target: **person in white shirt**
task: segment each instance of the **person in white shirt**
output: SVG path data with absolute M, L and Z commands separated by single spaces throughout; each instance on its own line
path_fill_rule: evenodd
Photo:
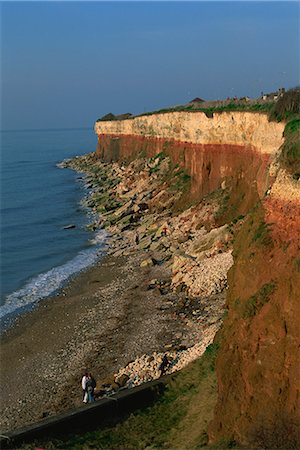
M 88 374 L 86 371 L 84 375 L 83 375 L 81 383 L 83 391 L 83 402 L 86 403 L 88 402 L 88 398 L 87 387 Z

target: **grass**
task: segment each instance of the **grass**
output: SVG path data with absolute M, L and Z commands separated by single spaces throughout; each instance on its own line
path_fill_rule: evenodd
M 300 114 L 300 86 L 290 89 L 281 97 L 278 100 L 274 105 L 270 114 L 270 119 L 279 121 L 286 120 L 291 120 Z
M 285 141 L 282 147 L 281 157 L 281 161 L 285 168 L 292 174 L 294 179 L 298 180 L 300 177 L 300 119 L 297 118 L 290 121 L 286 125 L 284 132 Z
M 260 310 L 269 300 L 271 295 L 274 291 L 276 286 L 274 281 L 264 284 L 255 294 L 250 297 L 244 305 L 244 309 L 243 316 L 244 319 L 250 318 L 255 316 Z
M 120 117 L 109 114 L 98 121 L 105 120 L 131 120 L 138 117 L 174 112 L 204 112 L 209 117 L 213 117 L 214 112 L 238 111 L 243 112 L 259 112 L 268 113 L 270 120 L 280 121 L 293 119 L 300 114 L 300 87 L 296 87 L 289 90 L 281 97 L 276 101 L 268 101 L 266 102 L 253 100 L 249 102 L 246 102 L 238 100 L 233 100 L 229 102 L 220 101 L 220 104 L 208 107 L 202 106 L 197 107 L 194 105 L 189 104 L 185 105 L 179 105 L 174 107 L 164 108 L 158 110 L 142 113 L 138 115 L 125 118 Z
M 253 427 L 249 434 L 249 438 L 252 448 L 279 450 L 299 450 L 300 436 L 300 431 L 294 416 L 293 413 L 288 414 L 283 412 L 272 419 L 268 421 L 266 419 L 258 417 L 257 423 Z
M 263 221 L 261 221 L 257 229 L 255 230 L 253 238 L 253 242 L 259 243 L 265 246 L 268 246 L 272 244 L 272 238 L 270 234 L 270 230 L 271 224 L 268 224 Z
M 175 182 L 174 186 L 176 190 L 182 190 L 185 188 L 186 190 L 186 186 L 188 182 L 189 184 L 191 180 L 191 176 L 186 173 L 183 169 L 175 169 Z
M 155 173 L 159 171 L 161 162 L 167 157 L 165 153 L 163 152 L 161 152 L 157 154 L 156 155 L 149 159 L 149 163 L 155 163 L 153 162 L 157 161 L 157 164 L 153 167 L 150 168 L 150 174 L 151 174 Z
M 201 112 L 205 113 L 209 117 L 213 117 L 213 113 L 216 112 L 238 111 L 245 112 L 265 112 L 270 113 L 274 106 L 274 102 L 262 103 L 246 103 L 233 102 L 223 105 L 208 107 L 198 107 L 198 108 L 193 105 L 182 105 L 174 107 L 157 110 L 140 114 L 134 117 L 141 117 L 157 114 L 160 114 L 174 112 Z M 128 119 L 129 120 L 133 118 L 133 117 Z
M 39 446 L 49 449 L 112 449 L 117 450 L 132 449 L 139 450 L 147 448 L 152 449 L 170 448 L 174 449 L 191 448 L 206 448 L 208 443 L 207 426 L 212 417 L 217 395 L 216 388 L 215 362 L 218 349 L 218 344 L 211 344 L 202 357 L 190 364 L 173 378 L 159 401 L 152 406 L 137 412 L 116 426 L 79 435 L 72 436 L 70 439 L 62 441 L 35 442 L 24 447 L 24 449 L 33 449 Z

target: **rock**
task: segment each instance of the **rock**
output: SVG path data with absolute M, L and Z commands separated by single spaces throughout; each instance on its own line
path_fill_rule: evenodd
M 167 249 L 168 248 L 170 247 L 170 242 L 168 238 L 166 237 L 162 237 L 159 242 L 160 242 L 163 247 Z
M 174 344 L 167 344 L 163 347 L 167 350 L 170 349 L 172 349 L 173 345 Z
M 159 309 L 163 311 L 164 310 L 170 309 L 173 305 L 172 302 L 168 302 L 164 303 L 163 305 L 161 305 Z
M 140 203 L 138 206 L 141 211 L 147 211 L 149 208 L 147 203 Z
M 139 245 L 139 249 L 144 250 L 148 249 L 150 246 L 152 242 L 152 240 L 151 236 L 147 236 L 149 237 L 143 238 L 141 239 Z
M 115 378 L 115 382 L 121 387 L 124 387 L 129 379 L 129 376 L 127 374 L 123 374 L 120 376 Z
M 72 229 L 76 228 L 76 225 L 72 224 L 70 224 L 65 226 L 62 228 L 67 230 L 68 229 Z
M 144 260 L 143 260 L 140 265 L 140 267 L 148 267 L 153 266 L 153 262 L 152 258 L 148 258 Z
M 152 279 L 154 280 L 151 280 L 147 287 L 148 290 L 151 290 L 156 288 L 158 283 L 158 280 L 156 279 Z
M 160 287 L 159 290 L 159 291 L 161 295 L 165 295 L 168 294 L 169 290 L 168 289 L 164 287 Z
M 158 241 L 154 242 L 152 242 L 150 246 L 150 250 L 152 251 L 156 251 L 160 250 L 162 246 L 160 242 Z
M 97 225 L 96 223 L 93 223 L 89 224 L 85 227 L 87 231 L 95 231 L 97 229 Z
M 115 257 L 119 257 L 124 255 L 125 251 L 124 249 L 119 249 L 121 250 L 118 250 L 112 253 Z
M 115 209 L 114 214 L 118 217 L 122 217 L 127 215 L 129 210 L 131 209 L 133 202 L 132 200 L 131 200 L 127 202 L 127 203 L 116 210 Z
M 190 236 L 188 235 L 183 235 L 178 238 L 178 243 L 181 244 L 187 242 L 190 238 Z
M 187 346 L 182 344 L 178 346 L 178 351 L 183 351 L 187 350 Z

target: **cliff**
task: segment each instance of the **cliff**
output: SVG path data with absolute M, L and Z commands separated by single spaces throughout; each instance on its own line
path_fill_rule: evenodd
M 214 113 L 213 117 L 207 117 L 203 112 L 175 112 L 143 116 L 122 120 L 98 122 L 94 126 L 98 137 L 97 156 L 105 161 L 128 162 L 140 155 L 151 157 L 163 152 L 170 157 L 173 163 L 183 168 L 190 177 L 189 189 L 181 201 L 186 205 L 192 200 L 200 200 L 217 194 L 222 206 L 216 222 L 221 225 L 245 216 L 234 244 L 234 264 L 229 273 L 229 288 L 227 298 L 228 313 L 217 339 L 220 348 L 217 360 L 218 398 L 215 414 L 209 430 L 210 440 L 233 439 L 245 444 L 258 441 L 258 437 L 268 432 L 271 437 L 275 430 L 290 428 L 292 434 L 299 433 L 300 422 L 299 347 L 299 327 L 296 322 L 300 312 L 299 294 L 300 284 L 300 219 L 300 193 L 298 177 L 293 177 L 280 165 L 280 148 L 283 143 L 284 123 L 269 122 L 267 115 L 243 112 L 232 112 Z

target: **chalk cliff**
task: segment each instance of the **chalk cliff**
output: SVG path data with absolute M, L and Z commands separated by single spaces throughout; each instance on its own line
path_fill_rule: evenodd
M 220 347 L 217 363 L 218 389 L 218 401 L 209 432 L 211 441 L 222 439 L 236 439 L 240 442 L 249 443 L 261 432 L 261 427 L 271 432 L 282 424 L 290 424 L 297 433 L 300 426 L 300 386 L 299 381 L 300 359 L 300 334 L 297 319 L 300 315 L 300 196 L 299 181 L 291 177 L 278 162 L 285 123 L 270 122 L 265 114 L 238 112 L 214 113 L 213 117 L 208 117 L 202 112 L 175 112 L 137 117 L 125 120 L 103 121 L 96 122 L 95 131 L 98 136 L 97 156 L 105 161 L 129 161 L 138 156 L 151 156 L 163 152 L 191 176 L 190 190 L 187 194 L 186 200 L 203 198 L 217 191 L 226 192 L 223 212 L 219 217 L 220 224 L 227 223 L 242 215 L 246 216 L 234 244 L 234 265 L 229 273 L 229 290 L 227 298 L 228 315 L 217 337 Z

